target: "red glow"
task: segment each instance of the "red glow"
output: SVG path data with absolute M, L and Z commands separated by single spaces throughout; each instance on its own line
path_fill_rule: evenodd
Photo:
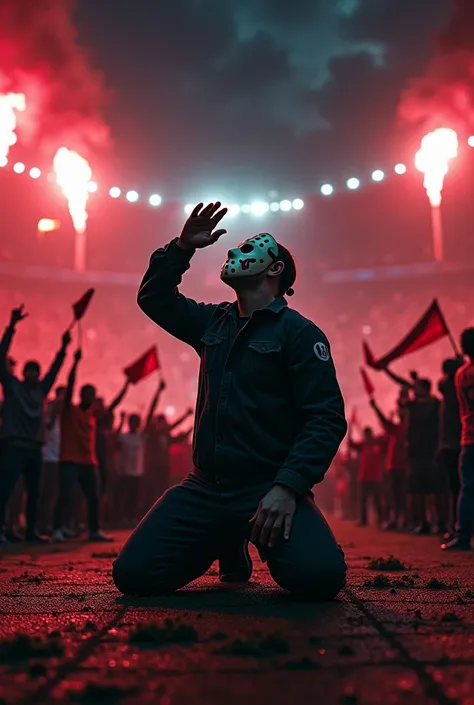
M 16 112 L 21 112 L 26 109 L 25 94 L 19 94 L 9 93 L 7 94 L 0 94 L 0 162 L 3 163 L 6 161 L 10 147 L 14 145 L 17 141 L 17 136 L 15 132 L 17 124 Z
M 415 165 L 418 170 L 424 174 L 424 186 L 431 204 L 434 207 L 439 207 L 442 200 L 442 192 L 445 178 L 449 169 L 449 162 L 453 159 L 457 157 L 459 144 L 457 134 L 454 130 L 447 128 L 441 128 L 429 133 L 422 138 L 421 146 L 415 157 Z
M 87 213 L 87 204 L 89 197 L 89 184 L 92 174 L 91 168 L 87 160 L 76 152 L 70 150 L 65 147 L 61 147 L 57 152 L 54 158 L 54 169 L 58 183 L 68 201 L 69 210 L 76 232 L 81 233 L 85 233 L 88 216 Z

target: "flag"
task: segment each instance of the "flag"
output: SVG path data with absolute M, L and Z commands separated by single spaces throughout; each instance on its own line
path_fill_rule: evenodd
M 95 292 L 95 289 L 89 289 L 84 293 L 82 297 L 73 304 L 74 321 L 76 322 L 82 319 L 86 311 Z
M 370 367 L 374 367 L 375 362 L 375 357 L 372 352 L 367 342 L 363 340 L 363 346 L 364 360 L 366 365 Z
M 383 357 L 375 359 L 368 348 L 367 344 L 364 342 L 364 348 L 366 364 L 373 368 L 379 370 L 384 369 L 395 360 L 414 352 L 446 336 L 450 336 L 450 332 L 437 300 L 435 299 L 426 312 L 406 336 L 402 340 L 399 344 Z
M 374 395 L 375 391 L 375 387 L 374 387 L 372 382 L 364 368 L 360 368 L 364 389 L 368 396 L 371 397 Z
M 158 354 L 156 346 L 153 346 L 139 358 L 123 370 L 127 378 L 134 384 L 145 378 L 156 370 L 160 369 Z
M 349 420 L 349 425 L 352 426 L 357 426 L 359 423 L 358 415 L 356 406 L 355 408 L 354 406 L 351 411 L 351 414 Z

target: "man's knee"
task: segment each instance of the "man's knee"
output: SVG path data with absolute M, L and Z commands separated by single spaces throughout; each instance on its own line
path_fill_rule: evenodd
M 325 559 L 321 556 L 313 558 L 299 565 L 282 565 L 277 562 L 269 567 L 273 578 L 281 588 L 291 593 L 294 597 L 322 601 L 329 601 L 334 599 L 345 585 L 347 568 L 342 551 Z
M 171 585 L 160 575 L 161 571 L 150 562 L 146 562 L 138 561 L 126 551 L 122 551 L 114 562 L 112 569 L 112 576 L 115 586 L 123 595 L 136 596 L 156 596 L 170 594 L 174 592 L 177 588 Z

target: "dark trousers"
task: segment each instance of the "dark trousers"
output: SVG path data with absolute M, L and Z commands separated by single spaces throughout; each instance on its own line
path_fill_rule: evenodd
M 458 535 L 461 540 L 470 541 L 474 531 L 474 444 L 472 445 L 464 446 L 461 450 L 459 465 L 459 470 L 461 485 L 458 507 Z
M 441 472 L 443 473 L 449 493 L 449 529 L 453 531 L 456 525 L 457 510 L 460 488 L 460 480 L 459 463 L 460 449 L 440 448 L 438 459 L 441 466 Z
M 52 527 L 53 513 L 54 507 L 58 492 L 58 462 L 45 461 L 43 464 L 41 481 L 39 506 L 38 515 L 38 525 L 41 533 L 49 533 Z
M 406 512 L 406 500 L 407 502 L 405 475 L 405 471 L 400 468 L 393 468 L 387 472 L 389 485 L 390 498 L 390 502 L 392 513 L 391 519 L 397 521 L 405 516 Z
M 42 453 L 40 447 L 22 447 L 6 444 L 2 448 L 0 455 L 0 530 L 4 529 L 6 509 L 20 476 L 23 476 L 27 499 L 26 513 L 27 533 L 33 533 L 36 529 L 37 516 L 42 464 Z
M 116 483 L 117 513 L 117 518 L 120 522 L 126 519 L 137 519 L 141 516 L 140 507 L 142 484 L 143 477 L 138 476 L 119 476 Z
M 172 593 L 204 574 L 223 551 L 223 546 L 241 541 L 250 534 L 250 520 L 256 511 L 261 500 L 271 487 L 268 483 L 244 489 L 227 491 L 194 475 L 189 475 L 181 484 L 170 489 L 157 501 L 129 538 L 113 566 L 113 578 L 118 590 L 125 594 L 146 596 Z M 322 600 L 332 600 L 345 584 L 346 568 L 343 553 L 322 514 L 309 496 L 298 501 L 289 540 L 280 538 L 272 549 L 265 549 L 265 555 L 271 575 L 280 587 L 299 596 Z
M 60 462 L 58 471 L 59 483 L 59 493 L 54 512 L 54 530 L 59 530 L 71 519 L 75 506 L 75 495 L 78 485 L 82 490 L 87 503 L 88 526 L 90 532 L 95 532 L 99 530 L 99 491 L 96 467 L 92 465 L 64 462 Z
M 360 501 L 360 522 L 363 526 L 367 524 L 367 513 L 369 500 L 372 500 L 376 512 L 378 524 L 382 522 L 381 482 L 364 481 L 359 483 Z

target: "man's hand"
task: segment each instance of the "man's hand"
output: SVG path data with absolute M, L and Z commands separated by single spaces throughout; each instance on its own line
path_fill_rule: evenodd
M 75 362 L 78 363 L 82 358 L 82 350 L 80 349 L 78 349 L 75 354 L 74 357 Z
M 11 314 L 10 325 L 14 327 L 17 323 L 26 318 L 29 314 L 25 312 L 24 311 L 24 304 L 21 305 L 21 306 L 12 310 Z
M 67 348 L 71 342 L 72 339 L 69 331 L 68 330 L 63 334 L 62 339 L 62 346 L 63 348 Z
M 296 507 L 296 500 L 294 492 L 292 490 L 281 485 L 275 485 L 265 496 L 260 503 L 258 508 L 255 514 L 250 521 L 253 526 L 251 537 L 252 542 L 259 546 L 272 548 L 275 544 L 283 528 L 285 541 L 289 538 L 291 529 L 292 522 Z
M 215 230 L 216 227 L 227 212 L 227 208 L 221 208 L 221 202 L 209 203 L 205 208 L 201 202 L 195 207 L 185 224 L 177 244 L 183 249 L 190 251 L 197 249 L 203 248 L 215 243 L 223 234 L 227 232 L 225 229 Z

